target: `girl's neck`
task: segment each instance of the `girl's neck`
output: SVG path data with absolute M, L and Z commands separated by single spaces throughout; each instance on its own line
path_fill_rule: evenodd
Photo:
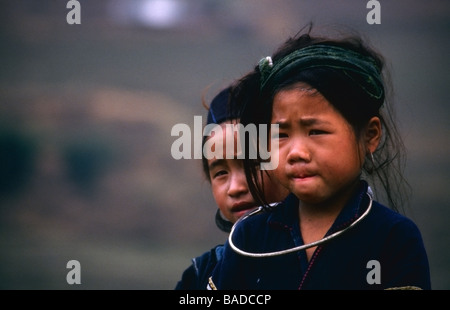
M 357 189 L 359 185 L 359 178 L 341 190 L 331 197 L 324 201 L 319 203 L 308 203 L 300 200 L 299 205 L 299 211 L 300 221 L 304 220 L 309 221 L 314 221 L 319 223 L 326 220 L 332 218 L 334 222 L 334 220 L 338 215 L 344 207 L 354 193 Z
M 305 243 L 313 242 L 320 239 L 324 237 L 326 233 L 332 225 L 342 209 L 344 205 L 339 205 L 329 206 L 326 208 L 321 208 L 318 206 L 307 206 L 300 203 L 299 212 L 299 221 L 300 229 Z
M 351 186 L 349 188 L 323 203 L 319 204 L 309 204 L 299 201 L 299 226 L 304 244 L 307 244 L 322 239 L 331 227 L 341 211 L 351 196 L 357 185 Z M 313 247 L 306 250 L 308 262 L 317 247 Z
M 299 227 L 302 237 L 304 244 L 312 243 L 323 238 L 334 222 L 338 215 L 342 207 L 338 208 L 339 207 L 328 208 L 324 209 L 307 206 L 299 206 Z M 306 249 L 306 254 L 308 262 L 309 261 L 317 247 L 313 247 Z

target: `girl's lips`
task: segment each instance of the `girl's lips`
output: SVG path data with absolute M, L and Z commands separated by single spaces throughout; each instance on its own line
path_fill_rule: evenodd
M 305 179 L 310 178 L 315 176 L 315 172 L 314 174 L 312 171 L 304 169 L 297 169 L 293 168 L 295 169 L 291 169 L 291 171 L 288 171 L 288 177 L 294 179 Z
M 294 174 L 290 176 L 290 180 L 293 182 L 300 184 L 306 184 L 314 180 L 316 175 L 312 174 Z
M 291 173 L 287 175 L 291 178 L 299 179 L 303 179 L 307 178 L 312 177 L 315 175 L 311 173 L 297 173 L 293 172 L 295 173 Z
M 256 207 L 254 203 L 250 202 L 236 202 L 238 203 L 234 203 L 231 209 L 232 212 L 235 212 L 246 211 L 250 209 L 252 209 Z
M 233 213 L 236 218 L 236 220 L 240 218 L 250 212 L 251 212 L 251 210 L 255 209 L 255 206 L 253 206 L 247 209 L 243 209 L 238 211 L 233 211 Z
M 314 175 L 307 175 L 305 176 L 294 176 L 293 179 L 295 179 L 304 180 L 312 178 Z

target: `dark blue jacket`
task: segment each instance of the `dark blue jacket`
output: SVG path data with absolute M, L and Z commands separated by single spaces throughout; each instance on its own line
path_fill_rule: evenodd
M 208 282 L 208 279 L 217 263 L 221 258 L 223 250 L 223 245 L 217 245 L 217 246 L 197 257 L 192 259 L 192 264 L 183 272 L 181 280 L 176 284 L 175 290 L 205 290 Z
M 414 287 L 424 289 L 431 289 L 429 266 L 427 256 L 419 229 L 410 219 L 374 201 L 370 213 L 360 222 L 336 238 L 317 247 L 308 263 L 305 250 L 273 257 L 259 258 L 244 256 L 237 253 L 226 242 L 222 259 L 218 263 L 211 278 L 211 286 L 219 289 L 256 290 L 279 289 L 290 290 L 305 289 L 346 290 L 383 289 L 405 287 Z M 299 228 L 298 211 L 299 200 L 291 193 L 282 203 L 272 210 L 249 217 L 238 223 L 233 234 L 233 243 L 242 250 L 255 253 L 272 252 L 295 247 L 303 244 Z M 346 227 L 355 220 L 367 209 L 370 200 L 366 193 L 369 185 L 362 180 L 360 188 L 343 209 L 326 235 L 331 234 Z

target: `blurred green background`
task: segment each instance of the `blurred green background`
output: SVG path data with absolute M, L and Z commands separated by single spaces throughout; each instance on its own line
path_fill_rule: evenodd
M 191 258 L 226 240 L 226 235 L 215 227 L 214 216 L 216 209 L 208 184 L 203 178 L 200 160 L 173 160 L 169 149 L 176 138 L 171 136 L 171 128 L 178 123 L 193 125 L 194 115 L 207 115 L 201 103 L 203 95 L 208 101 L 223 87 L 252 68 L 261 57 L 271 54 L 278 45 L 310 22 L 315 23 L 315 31 L 332 33 L 348 27 L 366 36 L 387 58 L 393 79 L 398 116 L 409 154 L 406 173 L 413 188 L 410 207 L 405 211 L 421 229 L 430 260 L 433 289 L 450 289 L 450 255 L 449 244 L 450 186 L 449 59 L 450 2 L 443 0 L 409 0 L 381 1 L 381 25 L 368 25 L 366 0 L 327 0 L 305 1 L 283 0 L 188 0 L 81 1 L 81 25 L 66 23 L 66 0 L 17 1 L 0 1 L 0 289 L 173 289 Z M 74 259 L 81 263 L 81 285 L 70 285 L 66 282 L 67 262 Z

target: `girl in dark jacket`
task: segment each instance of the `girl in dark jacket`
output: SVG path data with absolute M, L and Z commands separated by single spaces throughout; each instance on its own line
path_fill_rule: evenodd
M 231 93 L 232 87 L 228 87 L 220 92 L 212 101 L 209 107 L 202 148 L 208 143 L 217 147 L 221 144 L 223 145 L 223 156 L 219 158 L 207 154 L 207 147 L 202 153 L 202 158 L 204 174 L 211 185 L 211 190 L 218 207 L 215 219 L 217 226 L 226 233 L 230 232 L 232 225 L 242 216 L 258 206 L 248 187 L 244 170 L 242 159 L 238 159 L 236 152 L 232 158 L 227 158 L 226 149 L 229 145 L 234 147 L 236 135 L 233 128 L 226 125 L 238 124 L 239 118 L 239 105 L 232 97 Z M 181 280 L 176 285 L 175 290 L 204 290 L 214 267 L 221 258 L 223 245 L 218 245 L 199 256 L 192 259 L 192 264 L 183 272 Z M 273 182 L 268 172 L 263 172 L 259 177 L 264 180 L 266 199 L 271 202 L 278 202 L 282 200 L 288 195 L 288 191 L 277 182 Z M 220 125 L 223 135 L 212 132 Z M 245 100 L 251 100 L 251 96 L 247 96 Z M 239 100 L 244 100 L 242 96 Z
M 243 217 L 234 225 L 224 249 L 223 258 L 216 267 L 207 288 L 212 289 L 410 289 L 431 289 L 428 259 L 419 228 L 409 219 L 399 213 L 407 187 L 402 175 L 402 142 L 396 130 L 391 103 L 387 100 L 389 88 L 384 73 L 384 59 L 358 37 L 335 39 L 311 36 L 309 32 L 287 40 L 272 57 L 263 58 L 250 76 L 259 76 L 260 99 L 249 102 L 242 112 L 241 119 L 242 124 L 277 124 L 271 131 L 272 156 L 277 156 L 279 163 L 273 174 L 291 194 L 276 207 L 270 207 L 262 200 L 262 207 Z M 250 188 L 257 197 L 262 197 L 263 190 L 254 175 L 257 170 L 252 160 L 245 163 Z

